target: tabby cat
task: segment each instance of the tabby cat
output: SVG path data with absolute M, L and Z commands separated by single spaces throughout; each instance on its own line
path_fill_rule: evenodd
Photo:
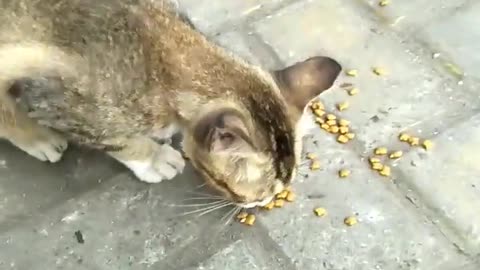
M 58 162 L 67 147 L 67 141 L 102 150 L 126 166 L 142 181 L 153 183 L 172 178 L 183 171 L 185 162 L 181 153 L 171 146 L 168 139 L 179 131 L 183 136 L 183 151 L 208 184 L 237 205 L 247 207 L 263 205 L 288 184 L 295 175 L 301 149 L 302 131 L 300 121 L 305 106 L 313 98 L 332 86 L 341 69 L 336 61 L 327 57 L 313 57 L 281 70 L 266 72 L 235 57 L 209 41 L 187 23 L 166 1 L 130 0 L 123 1 L 103 0 L 0 0 L 0 136 L 32 156 L 43 161 Z

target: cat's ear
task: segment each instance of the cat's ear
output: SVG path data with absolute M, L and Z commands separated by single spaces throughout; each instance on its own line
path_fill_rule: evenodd
M 237 154 L 245 154 L 254 150 L 253 145 L 250 139 L 247 127 L 242 116 L 238 111 L 231 109 L 219 109 L 210 112 L 200 118 L 197 122 L 194 128 L 194 139 L 208 151 L 218 153 L 234 152 Z
M 302 62 L 300 62 L 281 70 L 274 71 L 273 76 L 276 82 L 287 102 L 288 102 L 299 110 L 302 111 L 309 101 L 331 87 L 339 74 L 342 68 L 338 62 L 331 58 L 318 56 L 310 58 Z

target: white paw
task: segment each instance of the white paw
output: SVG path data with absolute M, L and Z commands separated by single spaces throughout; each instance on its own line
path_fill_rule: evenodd
M 53 133 L 43 140 L 39 140 L 27 145 L 19 143 L 15 143 L 16 146 L 24 151 L 30 155 L 42 161 L 48 161 L 52 163 L 57 162 L 62 158 L 63 152 L 67 149 L 68 145 L 67 141 L 59 135 Z
M 142 181 L 149 183 L 157 183 L 163 180 L 169 180 L 173 178 L 178 174 L 182 172 L 185 166 L 185 162 L 180 152 L 176 150 L 168 144 L 163 144 L 158 147 L 154 155 L 150 159 L 146 160 L 125 161 L 124 164 L 133 171 L 136 176 Z

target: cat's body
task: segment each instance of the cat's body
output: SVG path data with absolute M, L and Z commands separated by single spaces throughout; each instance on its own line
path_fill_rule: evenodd
M 237 203 L 250 206 L 263 203 L 290 181 L 293 176 L 300 146 L 296 145 L 299 133 L 294 129 L 307 101 L 330 86 L 341 69 L 336 62 L 327 58 L 316 58 L 271 75 L 230 56 L 207 40 L 183 21 L 161 1 L 155 7 L 146 1 L 80 0 L 0 0 L 0 135 L 30 154 L 42 160 L 58 161 L 66 147 L 66 140 L 105 150 L 112 156 L 127 166 L 143 181 L 154 182 L 172 178 L 183 170 L 184 162 L 180 154 L 168 144 L 156 144 L 153 139 L 169 139 L 176 131 L 182 131 L 184 136 L 184 151 L 193 164 L 212 186 Z

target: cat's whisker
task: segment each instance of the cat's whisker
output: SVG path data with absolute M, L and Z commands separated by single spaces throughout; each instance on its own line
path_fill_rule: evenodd
M 226 206 L 232 203 L 228 202 L 220 202 L 219 204 L 211 205 L 207 207 L 205 207 L 190 211 L 181 214 L 178 216 L 183 216 L 200 212 L 205 211 L 209 211 L 207 210 L 213 209 L 219 206 Z
M 213 211 L 215 211 L 230 205 L 232 204 L 232 202 L 228 202 L 228 203 L 217 206 L 215 208 L 209 209 L 199 214 L 197 217 L 200 217 Z
M 236 205 L 233 209 L 233 211 L 228 217 L 226 220 L 226 221 L 223 227 L 225 227 L 232 219 L 233 218 L 240 212 L 242 208 L 237 206 Z
M 194 188 L 197 189 L 201 188 L 205 186 L 206 186 L 207 183 L 202 183 L 204 184 L 201 184 Z
M 236 207 L 236 206 L 232 207 L 227 213 L 226 211 L 225 215 L 219 220 L 222 221 L 224 220 L 231 215 L 231 213 L 235 211 Z
M 219 204 L 224 201 L 216 201 L 212 202 L 196 204 L 183 204 L 178 205 L 176 204 L 172 206 L 179 207 L 191 207 L 208 206 L 218 204 Z
M 218 196 L 216 197 L 196 197 L 188 198 L 181 200 L 182 202 L 186 201 L 201 200 L 221 200 L 225 198 Z

